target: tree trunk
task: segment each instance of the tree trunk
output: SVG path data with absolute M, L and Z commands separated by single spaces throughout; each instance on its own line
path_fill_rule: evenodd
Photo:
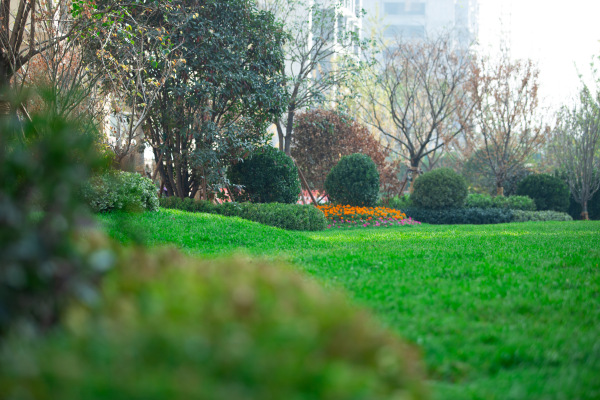
M 291 146 L 293 130 L 293 125 L 295 113 L 295 109 L 293 108 L 289 108 L 288 110 L 288 114 L 286 126 L 285 142 L 284 146 L 284 150 L 287 155 L 291 155 Z
M 419 168 L 420 159 L 411 159 L 410 173 L 411 177 L 409 189 L 409 194 L 412 194 L 414 190 L 414 183 L 419 176 L 420 175 Z
M 502 197 L 504 196 L 504 190 L 503 186 L 499 185 L 497 187 L 497 191 L 496 195 Z
M 582 208 L 582 214 L 581 212 L 582 220 L 584 220 L 589 221 L 589 217 L 587 204 L 587 200 L 585 201 L 583 201 Z
M 278 118 L 275 124 L 277 130 L 278 138 L 278 147 L 280 151 L 284 151 L 284 139 L 283 130 L 280 122 Z

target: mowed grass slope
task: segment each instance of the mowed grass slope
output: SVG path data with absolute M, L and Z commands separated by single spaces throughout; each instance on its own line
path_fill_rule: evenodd
M 600 399 L 600 222 L 547 222 L 478 226 L 420 226 L 312 232 L 289 232 L 234 218 L 161 210 L 158 214 L 112 215 L 102 217 L 112 235 L 124 239 L 124 233 L 137 228 L 148 245 L 172 244 L 190 253 L 210 257 L 238 252 L 270 258 L 279 258 L 293 263 L 328 286 L 342 287 L 359 303 L 370 308 L 393 329 L 422 348 L 432 386 L 433 397 L 441 399 Z

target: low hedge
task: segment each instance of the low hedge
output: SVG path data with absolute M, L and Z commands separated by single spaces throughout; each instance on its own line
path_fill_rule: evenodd
M 571 221 L 574 219 L 568 214 L 563 212 L 551 211 L 527 211 L 513 210 L 513 217 L 512 222 L 542 221 Z
M 224 216 L 234 216 L 271 226 L 289 230 L 310 231 L 324 230 L 327 225 L 327 221 L 323 213 L 315 207 L 311 205 L 288 204 L 274 203 L 232 203 L 214 204 L 208 201 L 197 201 L 188 198 L 183 200 L 176 197 L 160 198 L 160 206 L 164 208 L 177 209 L 192 212 L 200 212 L 223 215 Z
M 509 209 L 495 208 L 454 208 L 441 210 L 437 210 L 418 208 L 408 208 L 404 210 L 406 216 L 423 223 L 436 224 L 490 224 L 507 223 L 511 222 L 513 211 Z
M 464 204 L 465 208 L 506 208 L 514 210 L 535 211 L 536 207 L 534 200 L 527 196 L 497 196 L 493 197 L 487 194 L 469 194 L 466 199 Z

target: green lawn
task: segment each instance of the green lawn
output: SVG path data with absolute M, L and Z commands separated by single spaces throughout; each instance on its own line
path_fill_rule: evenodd
M 238 253 L 287 260 L 328 286 L 342 287 L 359 303 L 370 308 L 395 331 L 421 347 L 427 367 L 434 399 L 600 399 L 600 222 L 551 222 L 474 226 L 417 226 L 379 229 L 333 230 L 321 232 L 289 232 L 234 218 L 161 209 L 160 213 L 135 215 L 111 215 L 102 217 L 112 235 L 125 240 L 124 232 L 137 230 L 137 237 L 151 245 L 171 243 L 189 253 L 209 257 Z

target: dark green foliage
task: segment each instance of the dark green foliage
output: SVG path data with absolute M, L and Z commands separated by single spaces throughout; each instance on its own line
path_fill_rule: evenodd
M 481 193 L 495 195 L 497 192 L 496 179 L 494 174 L 489 165 L 489 158 L 486 153 L 486 149 L 481 149 L 474 152 L 473 154 L 462 167 L 461 174 L 466 180 L 468 184 L 469 190 Z M 511 196 L 516 194 L 517 183 L 532 173 L 524 164 L 518 164 L 509 169 L 507 177 L 503 180 L 504 196 Z M 489 149 L 493 159 L 498 159 L 501 155 L 496 155 L 493 147 Z
M 243 186 L 243 193 L 235 196 L 237 201 L 249 201 L 259 203 L 296 203 L 301 190 L 297 168 L 292 159 L 283 152 L 269 145 L 258 150 L 249 157 L 229 168 L 228 177 L 232 184 Z
M 526 196 L 497 196 L 493 197 L 487 194 L 479 194 L 469 194 L 466 199 L 464 205 L 465 208 L 506 208 L 514 210 L 535 211 L 536 208 L 535 203 L 532 199 Z
M 564 212 L 550 211 L 551 210 L 541 211 L 529 211 L 513 210 L 513 215 L 512 222 L 542 221 L 572 221 L 573 219 L 570 215 Z
M 150 179 L 144 177 L 137 173 L 118 171 L 113 171 L 105 174 L 93 177 L 84 187 L 82 191 L 84 200 L 88 203 L 95 212 L 106 212 L 110 211 L 123 210 L 131 212 L 152 211 L 157 211 L 159 206 L 158 201 L 157 189 Z
M 43 115 L 32 115 L 32 122 L 21 122 L 7 118 L 0 121 L 0 335 L 19 322 L 30 323 L 37 327 L 46 328 L 54 324 L 62 307 L 69 298 L 77 297 L 83 300 L 90 300 L 94 294 L 92 279 L 101 270 L 110 266 L 110 260 L 101 254 L 89 257 L 76 246 L 74 240 L 79 222 L 85 221 L 87 208 L 80 200 L 79 193 L 92 168 L 100 167 L 101 161 L 94 148 L 94 138 L 56 117 Z
M 600 220 L 600 189 L 592 197 L 588 203 L 588 212 L 590 220 Z M 577 203 L 571 195 L 570 200 L 568 212 L 574 220 L 580 220 L 581 218 L 582 206 L 578 202 Z
M 408 208 L 412 207 L 412 202 L 410 198 L 410 195 L 406 194 L 408 195 L 394 196 L 395 197 L 389 199 L 386 204 L 382 204 L 385 206 L 394 209 L 402 210 Z
M 175 197 L 160 198 L 160 203 L 161 207 L 182 210 L 192 212 L 200 212 L 230 216 L 234 216 L 268 225 L 290 230 L 312 231 L 316 231 L 325 229 L 327 222 L 323 213 L 315 207 L 311 205 L 288 204 L 274 203 L 263 204 L 259 203 L 225 203 L 216 205 L 207 201 L 195 201 L 192 199 L 186 199 L 182 200 Z
M 467 185 L 464 178 L 449 168 L 441 168 L 426 173 L 416 179 L 414 183 L 414 190 L 411 196 L 411 200 L 416 207 L 431 209 L 457 208 L 462 206 L 467 196 Z
M 371 207 L 376 205 L 379 192 L 379 173 L 375 164 L 371 158 L 365 154 L 355 153 L 341 158 L 339 162 L 333 167 L 327 176 L 325 186 L 330 201 L 339 204 L 355 206 L 366 206 Z
M 240 259 L 206 262 L 185 258 L 173 251 L 153 252 L 142 250 L 121 253 L 118 268 L 104 280 L 102 304 L 92 311 L 74 307 L 67 315 L 66 327 L 41 340 L 13 337 L 0 352 L 0 386 L 5 399 L 67 400 L 141 399 L 150 400 L 294 399 L 387 400 L 402 392 L 402 399 L 416 400 L 425 398 L 416 351 L 341 294 L 324 290 L 315 282 L 282 265 L 275 266 L 256 261 Z
M 531 175 L 520 181 L 517 187 L 517 194 L 527 196 L 531 198 L 535 201 L 536 207 L 538 211 L 548 210 L 564 212 L 568 211 L 570 193 L 567 184 L 559 178 L 546 174 Z
M 513 213 L 511 209 L 495 208 L 489 208 L 485 209 L 479 208 L 452 208 L 440 210 L 419 208 L 409 208 L 404 210 L 406 216 L 418 221 L 431 224 L 494 224 L 511 222 Z

